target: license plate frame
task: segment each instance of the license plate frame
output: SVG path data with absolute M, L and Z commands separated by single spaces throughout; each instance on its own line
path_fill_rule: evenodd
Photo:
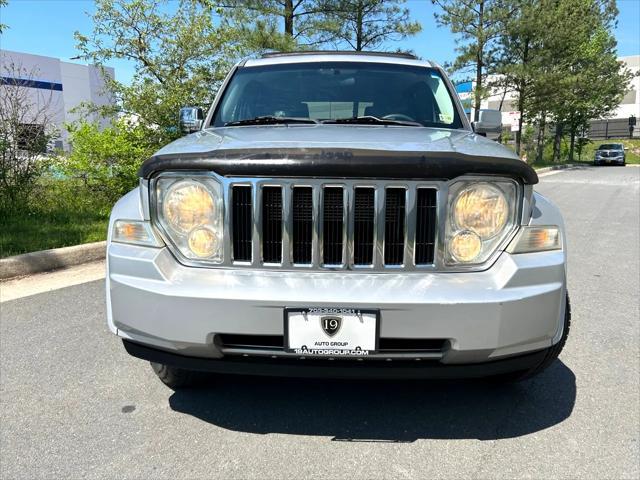
M 283 344 L 285 352 L 305 356 L 332 357 L 358 357 L 370 355 L 377 353 L 379 349 L 380 329 L 380 309 L 365 309 L 345 307 L 288 307 L 283 310 L 284 324 L 284 340 Z M 346 349 L 343 347 L 337 348 L 325 347 L 309 348 L 306 352 L 297 347 L 291 347 L 290 324 L 291 314 L 305 314 L 317 317 L 318 323 L 317 328 L 318 338 L 322 338 L 326 341 L 330 341 L 331 337 L 321 328 L 321 318 L 325 316 L 331 316 L 340 317 L 343 325 L 345 321 L 352 322 L 358 320 L 358 315 L 362 315 L 362 320 L 369 319 L 375 322 L 373 336 L 373 349 L 361 350 L 359 351 Z M 338 336 L 339 331 L 333 335 Z

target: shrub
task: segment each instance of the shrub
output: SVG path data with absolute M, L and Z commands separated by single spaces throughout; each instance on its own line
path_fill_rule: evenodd
M 147 140 L 150 136 L 147 128 L 139 125 L 134 125 L 121 119 L 113 122 L 109 127 L 102 129 L 95 123 L 82 122 L 68 127 L 71 152 L 58 158 L 55 170 L 67 179 L 78 179 L 89 195 L 95 196 L 106 203 L 111 204 L 128 191 L 135 187 L 137 182 L 137 171 L 142 162 L 151 155 L 157 147 Z

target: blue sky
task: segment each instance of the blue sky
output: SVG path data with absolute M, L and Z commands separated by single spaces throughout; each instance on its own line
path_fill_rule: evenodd
M 87 14 L 95 8 L 92 0 L 9 0 L 9 5 L 0 11 L 0 23 L 8 24 L 10 28 L 0 37 L 0 48 L 55 57 L 66 60 L 77 55 L 73 33 L 77 30 L 83 33 L 89 33 L 93 26 Z M 453 38 L 446 28 L 437 27 L 433 16 L 434 8 L 429 0 L 408 0 L 407 4 L 411 11 L 412 17 L 423 25 L 423 31 L 418 35 L 402 42 L 396 42 L 388 47 L 399 47 L 411 49 L 422 57 L 444 63 L 452 60 L 455 56 Z M 618 52 L 620 56 L 635 55 L 640 54 L 640 0 L 617 0 L 620 12 L 618 26 L 615 32 L 618 43 Z M 125 61 L 112 61 L 109 66 L 115 67 L 117 79 L 127 82 L 133 74 L 133 66 Z

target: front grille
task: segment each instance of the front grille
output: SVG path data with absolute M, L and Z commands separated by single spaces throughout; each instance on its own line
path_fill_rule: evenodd
M 225 265 L 246 265 L 276 268 L 357 269 L 378 270 L 388 268 L 410 269 L 434 266 L 437 236 L 437 186 L 418 182 L 404 182 L 400 185 L 382 181 L 369 183 L 351 180 L 347 180 L 325 185 L 320 180 L 310 184 L 302 180 L 279 179 L 266 181 L 242 179 L 242 184 L 235 185 L 230 181 L 229 210 L 230 234 L 225 241 Z

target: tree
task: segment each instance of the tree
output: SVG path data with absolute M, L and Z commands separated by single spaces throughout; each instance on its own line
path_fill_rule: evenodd
M 566 101 L 558 105 L 555 114 L 558 121 L 566 124 L 570 138 L 569 161 L 573 161 L 576 137 L 579 131 L 588 125 L 589 120 L 599 118 L 608 114 L 620 103 L 626 91 L 632 75 L 617 59 L 616 42 L 611 32 L 618 12 L 614 0 L 579 0 L 583 7 L 582 12 L 583 28 L 578 29 L 575 56 L 570 59 L 566 82 Z
M 57 106 L 55 91 L 38 89 L 34 92 L 29 87 L 38 75 L 37 69 L 28 69 L 3 55 L 0 60 L 0 212 L 22 209 L 27 206 L 38 181 L 48 167 L 47 159 L 44 155 L 48 151 L 49 142 L 57 137 L 58 133 L 54 122 Z
M 312 47 L 324 44 L 332 40 L 336 36 L 337 26 L 329 17 L 325 0 L 200 0 L 204 4 L 214 5 L 225 10 L 225 17 L 235 19 L 235 25 L 242 25 L 253 24 L 252 31 L 257 32 L 270 32 L 275 36 L 279 31 L 277 25 L 282 25 L 282 33 L 290 40 L 288 44 L 284 42 L 284 47 L 278 50 L 293 50 L 299 46 Z M 282 39 L 278 39 L 276 43 L 283 44 Z
M 569 158 L 572 160 L 576 134 L 592 119 L 606 114 L 617 105 L 623 94 L 629 79 L 629 73 L 623 70 L 616 59 L 615 42 L 611 32 L 617 13 L 614 0 L 508 0 L 513 13 L 505 18 L 503 33 L 498 40 L 499 61 L 496 66 L 497 80 L 501 87 L 515 94 L 518 110 L 521 114 L 519 131 L 516 135 L 516 151 L 520 152 L 523 125 L 534 119 L 538 122 L 537 160 L 541 159 L 547 121 L 555 122 L 554 150 L 554 160 L 559 159 L 561 138 L 567 128 L 570 136 Z
M 8 0 L 0 0 L 0 10 L 2 7 L 6 7 L 8 4 Z M 3 32 L 7 27 L 8 26 L 0 22 L 0 34 L 4 33 Z
M 404 5 L 406 0 L 345 0 L 331 1 L 324 1 L 323 7 L 337 28 L 335 35 L 336 41 L 346 43 L 350 48 L 356 51 L 369 50 L 374 50 L 378 48 L 385 42 L 391 40 L 400 40 L 417 33 L 421 31 L 421 25 L 417 22 L 410 20 L 410 12 Z
M 135 74 L 130 84 L 126 85 L 114 79 L 106 78 L 108 89 L 116 96 L 118 112 L 132 115 L 150 130 L 158 145 L 177 137 L 177 116 L 179 108 L 187 105 L 204 106 L 210 103 L 232 62 L 254 47 L 247 44 L 247 39 L 255 41 L 257 37 L 249 35 L 232 25 L 210 3 L 197 0 L 182 0 L 176 4 L 166 0 L 98 0 L 92 18 L 94 27 L 92 33 L 88 35 L 76 32 L 77 45 L 84 58 L 98 65 L 106 65 L 111 59 L 127 59 L 135 64 Z
M 611 32 L 616 22 L 617 10 L 614 0 L 539 0 L 542 5 L 540 9 L 544 31 L 541 50 L 537 53 L 537 71 L 532 84 L 532 94 L 524 107 L 544 122 L 548 117 L 555 125 L 553 160 L 558 162 L 560 155 L 560 143 L 567 129 L 570 137 L 569 160 L 573 159 L 575 140 L 578 132 L 588 124 L 589 120 L 602 117 L 615 108 L 623 96 L 632 75 L 617 60 L 615 40 Z
M 509 92 L 514 93 L 519 114 L 518 127 L 515 137 L 516 154 L 520 155 L 523 131 L 523 126 L 528 119 L 529 111 L 525 107 L 535 94 L 533 88 L 540 67 L 539 62 L 543 57 L 544 40 L 548 27 L 544 13 L 546 6 L 544 1 L 520 0 L 511 0 L 512 14 L 504 17 L 502 33 L 497 40 L 497 51 L 495 71 L 496 75 L 494 82 L 490 82 L 493 88 L 500 88 L 505 93 Z
M 485 78 L 494 71 L 497 51 L 496 41 L 503 32 L 504 21 L 512 12 L 513 7 L 503 0 L 432 0 L 440 9 L 442 13 L 436 13 L 435 18 L 439 25 L 448 26 L 453 33 L 459 36 L 456 40 L 458 56 L 453 64 L 453 69 L 457 71 L 473 71 L 475 77 L 474 94 L 474 120 L 478 120 L 481 101 L 486 92 Z

